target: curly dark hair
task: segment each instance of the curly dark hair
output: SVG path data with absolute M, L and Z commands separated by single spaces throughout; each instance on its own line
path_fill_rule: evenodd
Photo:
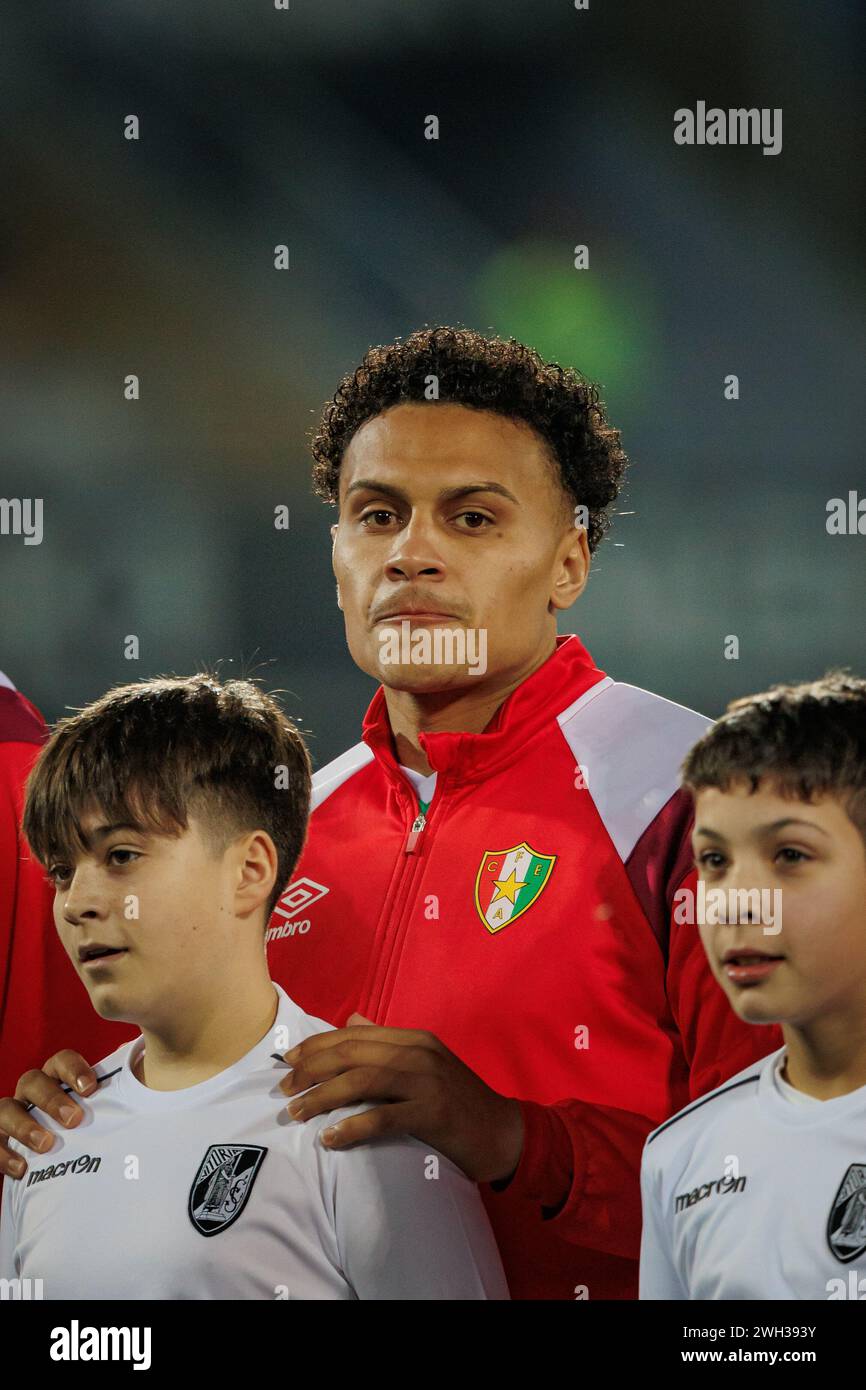
M 538 352 L 512 338 L 486 337 L 473 330 L 439 326 L 416 330 L 404 340 L 369 348 L 359 366 L 342 379 L 332 399 L 325 405 L 318 430 L 312 441 L 314 491 L 331 504 L 338 500 L 340 467 L 346 447 L 362 424 L 401 402 L 426 403 L 427 377 L 438 378 L 440 400 L 489 411 L 527 423 L 543 439 L 555 458 L 564 490 L 571 502 L 588 509 L 588 548 L 593 552 L 609 529 L 611 509 L 621 487 L 628 460 L 620 445 L 620 431 L 608 425 L 598 388 L 573 369 L 543 361 Z

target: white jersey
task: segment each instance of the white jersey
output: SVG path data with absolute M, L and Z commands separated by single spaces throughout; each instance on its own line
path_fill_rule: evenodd
M 792 1089 L 778 1075 L 785 1047 L 748 1067 L 649 1134 L 643 1153 L 641 1176 L 643 1227 L 640 1263 L 640 1298 L 671 1300 L 822 1300 L 866 1296 L 866 1086 L 825 1102 Z
M 37 1157 L 28 1151 L 29 1170 L 19 1182 L 5 1182 L 0 1220 L 0 1278 L 41 1280 L 45 1299 L 468 1299 L 509 1298 L 499 1255 L 477 1188 L 453 1163 L 413 1138 L 387 1138 L 338 1152 L 317 1143 L 321 1129 L 369 1106 L 349 1107 L 299 1122 L 286 1115 L 287 1097 L 277 1088 L 287 1069 L 279 1054 L 331 1026 L 302 1012 L 278 985 L 279 1007 L 273 1028 L 245 1057 L 216 1076 L 183 1090 L 161 1091 L 145 1087 L 131 1070 L 144 1039 L 127 1043 L 98 1065 L 99 1090 L 81 1104 L 87 1118 L 70 1132 L 39 1111 L 33 1113 L 58 1138 L 52 1151 Z

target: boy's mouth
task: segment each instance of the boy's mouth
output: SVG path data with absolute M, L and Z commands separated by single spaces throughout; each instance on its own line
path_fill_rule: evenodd
M 118 948 L 98 943 L 93 943 L 80 946 L 78 954 L 79 964 L 88 965 L 106 962 L 126 953 L 127 948 Z
M 751 985 L 759 983 L 773 973 L 784 957 L 748 948 L 730 948 L 722 958 L 724 973 L 731 982 L 740 985 Z

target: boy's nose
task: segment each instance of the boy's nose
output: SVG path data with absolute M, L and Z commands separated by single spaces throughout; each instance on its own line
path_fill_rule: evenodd
M 98 892 L 95 882 L 86 875 L 79 876 L 77 872 L 63 903 L 63 915 L 65 920 L 72 925 L 80 921 L 99 919 L 105 912 L 103 896 Z

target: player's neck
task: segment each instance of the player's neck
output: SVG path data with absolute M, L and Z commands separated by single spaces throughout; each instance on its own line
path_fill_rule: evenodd
M 555 634 L 553 641 L 529 658 L 517 672 L 495 673 L 487 682 L 483 679 L 455 689 L 424 693 L 383 688 L 398 763 L 425 775 L 432 771 L 420 743 L 419 734 L 441 732 L 483 733 L 504 701 L 550 657 L 555 649 Z
M 828 1100 L 843 1096 L 866 1085 L 866 1016 L 862 1011 L 859 1016 L 838 1015 L 831 1019 L 814 1020 L 803 1026 L 783 1025 L 782 1029 L 786 1045 L 786 1059 L 783 1077 L 795 1089 L 822 1100 Z
M 176 1009 L 173 1017 L 150 1026 L 142 1024 L 144 1047 L 135 1070 L 136 1078 L 150 1089 L 166 1091 L 184 1089 L 207 1080 L 235 1064 L 261 1041 L 273 1024 L 279 1005 L 279 998 L 265 968 L 261 974 L 239 973 L 228 986 L 202 1000 L 190 1000 L 189 1007 Z

